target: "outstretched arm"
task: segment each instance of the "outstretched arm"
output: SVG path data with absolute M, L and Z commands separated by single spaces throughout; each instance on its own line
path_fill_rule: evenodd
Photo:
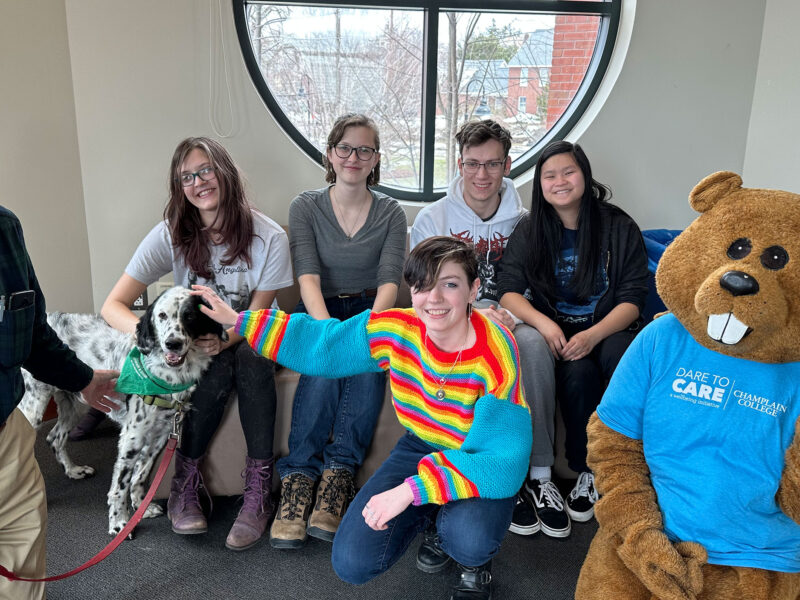
M 606 426 L 595 413 L 591 418 L 588 427 L 588 465 L 594 471 L 596 486 L 601 497 L 595 506 L 595 515 L 601 527 L 622 541 L 617 553 L 625 564 L 654 595 L 665 600 L 693 600 L 702 589 L 701 567 L 707 560 L 705 549 L 697 543 L 685 542 L 673 545 L 663 531 L 663 521 L 644 455 L 642 442 L 623 435 Z
M 795 425 L 795 434 L 792 443 L 787 451 L 785 459 L 786 463 L 777 496 L 779 505 L 785 514 L 794 520 L 795 522 L 800 523 L 800 419 L 798 419 Z
M 251 347 L 264 356 L 306 375 L 336 378 L 367 372 L 381 372 L 381 368 L 371 355 L 365 327 L 370 315 L 368 311 L 344 321 L 329 319 L 319 321 L 304 313 L 290 315 L 278 310 L 245 311 L 239 314 L 227 305 L 209 287 L 194 285 L 194 293 L 208 302 L 210 307 L 201 306 L 201 311 L 222 325 L 228 327 L 235 326 L 235 332 L 243 336 Z

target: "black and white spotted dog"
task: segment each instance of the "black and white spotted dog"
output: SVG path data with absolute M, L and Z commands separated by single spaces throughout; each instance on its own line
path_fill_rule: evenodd
M 94 369 L 121 369 L 135 342 L 141 352 L 143 365 L 156 377 L 174 386 L 197 381 L 208 366 L 212 358 L 194 344 L 194 340 L 205 334 L 215 334 L 224 340 L 228 337 L 222 327 L 203 314 L 198 307 L 200 300 L 185 288 L 174 287 L 161 294 L 148 308 L 137 325 L 135 337 L 112 328 L 97 315 L 54 313 L 48 314 L 48 321 L 59 336 L 82 360 Z M 146 494 L 148 476 L 159 453 L 165 445 L 171 431 L 175 408 L 160 408 L 153 404 L 146 404 L 139 395 L 127 395 L 119 410 L 112 411 L 108 416 L 120 425 L 118 453 L 108 494 L 109 514 L 109 533 L 115 535 L 123 528 L 129 517 L 127 502 L 129 496 L 132 511 L 138 507 Z M 89 408 L 78 399 L 78 395 L 35 380 L 27 371 L 23 371 L 26 391 L 20 407 L 34 428 L 39 426 L 50 397 L 54 397 L 58 410 L 57 422 L 47 436 L 47 440 L 68 477 L 79 480 L 95 473 L 91 466 L 74 464 L 66 452 L 67 435 Z M 167 400 L 187 401 L 194 389 L 193 385 L 184 391 L 163 398 Z M 160 506 L 151 503 L 144 516 L 155 517 L 163 513 Z

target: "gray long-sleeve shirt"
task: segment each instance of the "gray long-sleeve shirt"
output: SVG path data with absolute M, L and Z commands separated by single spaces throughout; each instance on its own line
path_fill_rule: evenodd
M 407 223 L 404 211 L 394 199 L 371 189 L 372 203 L 364 225 L 350 240 L 340 226 L 333 211 L 328 187 L 320 189 L 303 192 L 292 201 L 289 211 L 289 238 L 295 276 L 315 274 L 320 276 L 322 296 L 326 298 L 345 293 L 356 293 L 366 289 L 376 288 L 385 283 L 400 283 L 406 247 Z

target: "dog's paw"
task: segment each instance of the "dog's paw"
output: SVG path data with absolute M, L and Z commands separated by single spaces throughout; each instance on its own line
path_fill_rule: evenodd
M 109 524 L 109 535 L 116 537 L 119 533 L 123 530 L 127 523 L 126 521 L 118 521 Z M 129 540 L 134 540 L 135 528 L 130 531 L 126 537 Z
M 154 518 L 163 515 L 164 511 L 161 506 L 157 504 L 151 503 L 145 511 L 142 518 Z
M 121 532 L 124 527 L 125 523 L 121 522 L 122 523 L 110 523 L 108 533 L 112 536 L 116 536 Z
M 82 479 L 87 478 L 93 476 L 96 472 L 94 468 L 88 465 L 75 465 L 65 471 L 67 476 L 71 479 Z

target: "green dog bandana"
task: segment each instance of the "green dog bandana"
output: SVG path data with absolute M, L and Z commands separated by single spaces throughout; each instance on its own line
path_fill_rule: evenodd
M 115 391 L 127 394 L 136 394 L 140 396 L 152 396 L 177 393 L 186 390 L 192 386 L 195 382 L 173 385 L 156 377 L 146 369 L 139 348 L 134 346 L 128 354 L 115 387 Z

